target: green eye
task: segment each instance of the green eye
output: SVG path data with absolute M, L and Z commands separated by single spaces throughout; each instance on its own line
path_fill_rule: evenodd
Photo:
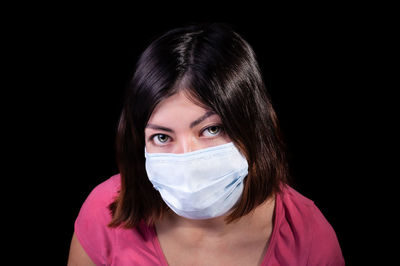
M 221 131 L 223 130 L 221 126 L 211 126 L 207 128 L 206 128 L 203 132 L 202 134 L 207 137 L 212 137 L 220 135 Z
M 212 127 L 207 128 L 207 131 L 211 134 L 215 135 L 219 133 L 220 131 L 220 127 L 216 126 L 212 126 Z
M 156 144 L 162 144 L 166 143 L 169 139 L 169 137 L 167 135 L 163 134 L 158 134 L 154 136 L 153 139 Z

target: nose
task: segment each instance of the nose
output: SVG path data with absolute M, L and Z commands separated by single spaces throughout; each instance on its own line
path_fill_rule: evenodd
M 178 142 L 174 151 L 174 153 L 178 154 L 191 152 L 196 150 L 201 149 L 197 141 L 194 137 L 187 137 L 182 139 Z

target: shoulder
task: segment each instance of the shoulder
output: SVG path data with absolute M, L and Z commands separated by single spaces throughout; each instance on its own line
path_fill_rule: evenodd
M 119 174 L 118 174 L 111 177 L 95 187 L 88 196 L 84 204 L 89 205 L 96 210 L 101 210 L 106 205 L 107 205 L 107 209 L 110 203 L 114 201 L 116 196 L 117 196 L 120 189 L 120 185 L 121 183 Z
M 301 251 L 304 261 L 308 261 L 308 265 L 344 265 L 342 254 L 335 231 L 313 201 L 302 195 L 293 188 L 286 186 L 280 195 L 281 199 L 281 228 L 287 237 L 291 235 L 293 242 L 293 248 Z
M 110 228 L 108 225 L 112 218 L 111 213 L 108 207 L 115 199 L 118 195 L 121 187 L 120 175 L 119 174 L 112 177 L 95 187 L 89 195 L 83 204 L 75 222 L 75 234 L 79 242 L 92 261 L 97 265 L 108 265 L 112 264 L 121 265 L 159 265 L 160 258 L 162 257 L 162 252 L 156 246 L 156 235 L 154 229 L 142 221 L 137 228 L 128 228 L 120 227 Z
M 78 217 L 83 216 L 90 218 L 94 218 L 101 219 L 96 222 L 107 222 L 107 224 L 111 220 L 111 216 L 108 207 L 115 199 L 120 189 L 120 175 L 118 174 L 111 177 L 105 181 L 95 187 L 88 196 L 82 206 Z
M 120 187 L 120 174 L 113 176 L 95 187 L 88 196 L 82 206 L 75 222 L 75 233 L 80 243 L 86 252 L 95 263 L 101 263 L 110 252 L 114 239 L 113 230 L 107 226 L 111 220 L 111 214 L 108 207 L 114 200 L 118 194 Z

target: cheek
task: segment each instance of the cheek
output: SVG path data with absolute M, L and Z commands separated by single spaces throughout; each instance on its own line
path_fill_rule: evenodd
M 149 153 L 155 153 L 156 151 L 154 147 L 152 147 L 154 146 L 146 143 L 146 151 Z
M 202 148 L 206 148 L 221 145 L 226 144 L 232 141 L 231 140 L 228 136 L 221 136 L 221 137 L 209 139 L 199 140 L 197 141 L 200 141 L 200 146 L 201 144 Z
M 199 140 L 195 137 L 197 136 L 192 136 L 191 139 L 192 144 L 198 145 L 199 144 Z
M 227 143 L 232 142 L 231 138 L 226 134 L 224 134 L 224 137 L 223 137 L 226 142 Z

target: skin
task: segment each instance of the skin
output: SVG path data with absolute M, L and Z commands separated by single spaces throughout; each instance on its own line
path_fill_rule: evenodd
M 219 116 L 193 103 L 187 98 L 182 91 L 166 99 L 158 104 L 152 114 L 145 129 L 146 145 L 147 152 L 152 153 L 185 153 L 227 143 L 231 141 L 227 135 L 223 133 L 221 120 Z
M 229 213 L 220 217 L 203 220 L 194 220 L 181 217 L 171 211 L 155 224 L 157 234 L 161 247 L 169 265 L 260 265 L 265 254 L 273 227 L 273 217 L 275 201 L 273 196 L 250 213 L 227 225 L 224 220 Z M 230 138 L 225 134 L 220 117 L 216 114 L 195 104 L 182 91 L 164 100 L 157 105 L 148 122 L 145 132 L 146 150 L 150 153 L 186 153 L 231 142 Z M 68 265 L 94 265 L 81 246 L 74 235 L 72 240 Z
M 67 266 L 96 266 L 93 262 L 89 257 L 79 242 L 75 234 L 74 232 L 70 247 L 69 257 Z
M 264 257 L 273 226 L 274 199 L 270 199 L 258 207 L 251 213 L 230 224 L 226 224 L 224 220 L 227 215 L 215 218 L 203 220 L 194 220 L 181 217 L 171 211 L 161 220 L 156 223 L 156 229 L 159 241 L 169 265 L 259 265 Z M 162 152 L 173 153 L 184 153 L 232 142 L 223 130 L 223 126 L 220 117 L 216 114 L 212 114 L 207 110 L 195 104 L 187 98 L 184 92 L 180 92 L 164 100 L 156 107 L 149 120 L 145 131 L 146 141 L 146 148 L 149 153 L 158 153 Z

